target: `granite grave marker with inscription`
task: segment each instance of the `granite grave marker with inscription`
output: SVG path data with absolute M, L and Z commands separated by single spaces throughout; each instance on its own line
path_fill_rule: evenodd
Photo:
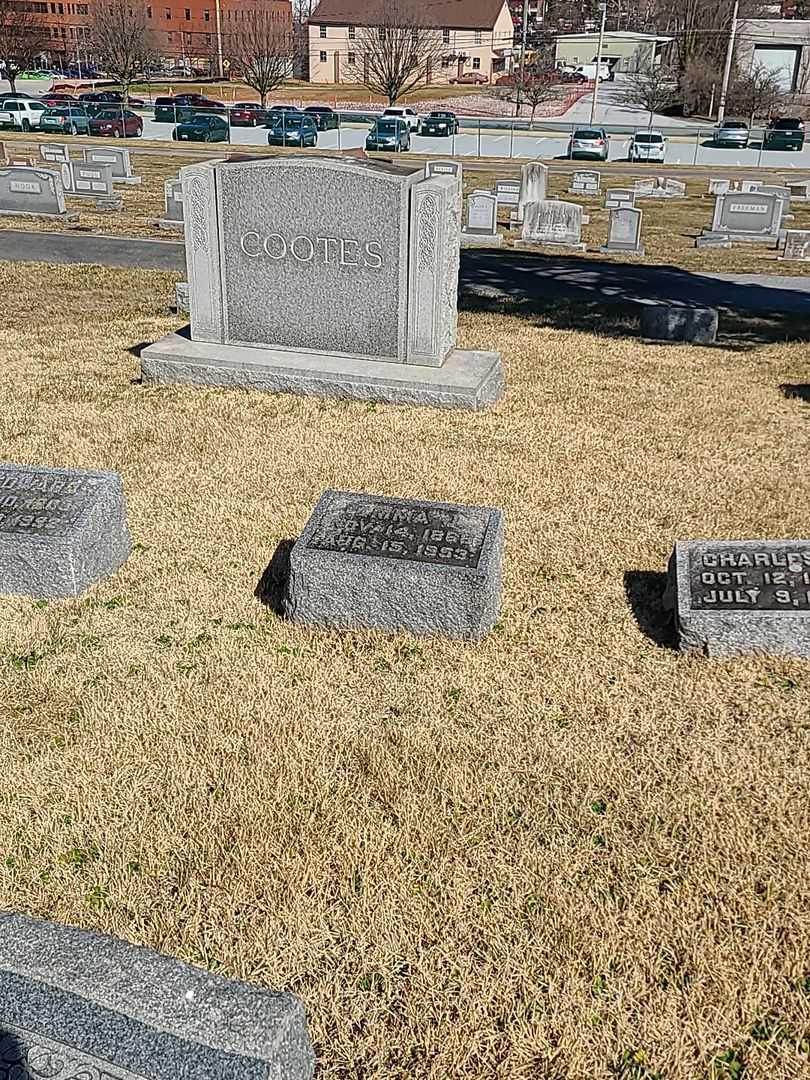
M 40 216 L 59 219 L 65 221 L 76 221 L 78 214 L 66 210 L 61 173 L 56 171 L 57 166 L 52 170 L 42 168 L 25 166 L 11 166 L 0 170 L 0 215 L 19 216 Z
M 485 192 L 474 192 L 467 198 L 467 218 L 465 226 L 461 234 L 461 247 L 484 246 L 502 246 L 503 238 L 497 228 L 497 199 L 493 193 Z
M 666 605 L 674 614 L 680 651 L 715 656 L 768 655 L 810 657 L 810 540 L 750 540 L 736 541 L 696 540 L 677 542 L 670 562 Z
M 52 164 L 60 165 L 71 161 L 69 147 L 67 143 L 60 144 L 39 144 L 39 154 L 42 161 Z
M 520 199 L 521 182 L 517 179 L 497 179 L 495 183 L 495 193 L 499 206 L 517 206 Z
M 89 165 L 110 165 L 114 183 L 138 184 L 142 183 L 142 177 L 133 174 L 130 150 L 125 147 L 91 147 L 83 147 L 84 162 Z
M 499 354 L 456 349 L 461 187 L 458 176 L 425 176 L 421 168 L 361 160 L 282 155 L 259 160 L 209 161 L 182 169 L 186 256 L 191 304 L 191 337 L 173 333 L 140 354 L 144 381 L 236 386 L 322 396 L 477 409 L 491 405 L 503 392 L 503 371 Z M 306 317 L 302 317 L 302 297 L 307 297 Z
M 463 179 L 462 163 L 451 159 L 444 160 L 442 159 L 436 159 L 427 161 L 425 168 L 425 177 L 429 177 L 437 175 L 449 175 Z
M 705 230 L 696 240 L 696 246 L 711 246 L 718 243 L 726 244 L 732 241 L 777 243 L 784 201 L 775 195 L 758 192 L 729 192 L 716 197 L 711 229 Z
M 535 244 L 559 245 L 584 250 L 585 246 L 581 239 L 583 211 L 580 204 L 559 200 L 546 200 L 539 203 L 528 203 L 525 208 L 521 239 L 514 244 L 518 248 Z
M 495 623 L 500 603 L 504 529 L 502 512 L 498 509 L 383 497 L 351 492 L 327 491 L 321 498 L 291 553 L 289 582 L 284 607 L 286 616 L 296 622 L 346 627 L 357 626 L 473 640 L 483 637 Z
M 5 1080 L 294 1080 L 312 1080 L 315 1061 L 302 1002 L 290 992 L 277 992 L 229 979 L 118 939 L 12 913 L 0 913 L 0 1079 Z
M 130 548 L 122 483 L 119 476 L 112 472 L 0 464 L 0 593 L 29 595 L 41 598 L 77 597 L 94 583 L 115 572 L 129 556 Z
M 810 261 L 810 230 L 785 230 L 779 258 L 788 261 Z
M 578 194 L 588 196 L 599 196 L 601 187 L 601 173 L 597 170 L 583 170 L 574 172 L 571 184 L 568 190 L 570 194 Z
M 641 243 L 641 235 L 643 216 L 643 210 L 630 206 L 619 206 L 610 210 L 608 225 L 608 240 L 599 250 L 604 253 L 612 252 L 639 255 L 644 255 L 644 249 Z
M 626 188 L 607 188 L 605 196 L 605 208 L 612 209 L 624 206 L 634 207 L 635 202 L 635 193 L 634 189 Z
M 164 181 L 164 217 L 158 220 L 157 224 L 161 229 L 182 231 L 184 227 L 184 219 L 182 185 L 182 181 L 178 178 Z

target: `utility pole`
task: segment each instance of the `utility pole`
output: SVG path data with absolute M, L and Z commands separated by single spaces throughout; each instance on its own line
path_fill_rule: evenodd
M 598 96 L 598 90 L 600 78 L 601 66 L 601 60 L 606 19 L 606 12 L 607 6 L 605 2 L 601 6 L 601 20 L 596 63 L 596 70 L 592 98 L 589 124 L 594 125 Z
M 718 108 L 717 123 L 719 124 L 723 122 L 725 111 L 725 107 L 730 76 L 733 59 L 734 47 L 737 28 L 739 5 L 739 0 L 735 0 L 732 18 L 732 22 L 728 45 L 721 91 Z
M 220 0 L 216 0 L 215 7 L 216 32 L 217 42 L 218 75 L 219 79 L 224 79 L 224 74 L 223 51 L 221 24 L 221 7 Z
M 523 0 L 522 17 L 522 40 L 521 51 L 516 98 L 516 106 L 515 115 L 519 116 L 520 112 L 523 81 L 524 80 L 525 58 L 527 43 L 528 13 L 528 0 Z

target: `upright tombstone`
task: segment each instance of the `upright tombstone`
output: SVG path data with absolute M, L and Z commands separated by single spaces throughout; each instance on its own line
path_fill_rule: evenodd
M 4 1080 L 177 1080 L 194 1077 L 209 1080 L 312 1080 L 315 1062 L 302 1002 L 292 993 L 274 991 L 228 979 L 125 941 L 88 931 L 9 913 L 0 913 L 0 1074 Z
M 674 615 L 680 651 L 720 657 L 755 655 L 810 657 L 810 540 L 746 540 L 738 541 L 696 540 L 676 542 L 669 566 L 669 582 L 664 602 Z
M 463 178 L 462 164 L 458 161 L 447 159 L 449 160 L 429 160 L 425 166 L 425 177 L 429 177 L 437 175 L 448 175 L 457 177 L 460 182 Z
M 461 247 L 486 246 L 503 246 L 503 236 L 498 232 L 497 223 L 497 199 L 493 193 L 483 192 L 472 192 L 467 200 L 467 218 L 465 226 L 461 233 Z
M 290 555 L 290 575 L 283 610 L 291 621 L 343 627 L 356 626 L 472 640 L 485 636 L 495 623 L 500 605 L 504 530 L 503 513 L 498 509 L 385 497 L 332 490 L 324 492 Z
M 810 230 L 785 230 L 779 258 L 786 261 L 803 261 L 810 262 Z
M 495 183 L 495 193 L 499 206 L 512 206 L 517 207 L 520 199 L 521 181 L 516 179 L 497 179 Z
M 728 193 L 731 189 L 732 183 L 731 179 L 719 178 L 710 178 L 708 184 L 708 195 L 715 196 Z
M 758 194 L 771 194 L 781 201 L 780 221 L 780 225 L 787 220 L 792 220 L 793 216 L 790 212 L 791 193 L 789 188 L 784 185 L 768 185 L 762 184 L 757 191 Z
M 59 144 L 39 144 L 39 150 L 40 158 L 47 163 L 60 165 L 71 161 L 68 143 L 61 143 Z
M 75 212 L 68 212 L 65 207 L 64 192 L 61 176 L 59 172 L 28 166 L 12 166 L 0 170 L 0 215 L 21 216 L 40 216 L 58 219 L 67 222 L 75 221 L 78 216 Z
M 581 205 L 561 200 L 546 200 L 542 202 L 526 204 L 521 239 L 515 242 L 516 248 L 537 244 L 557 245 L 585 250 L 585 245 L 582 241 L 581 236 L 583 214 Z
M 654 197 L 656 191 L 658 186 L 657 178 L 645 178 L 634 181 L 633 189 L 636 198 L 641 198 Z
M 597 170 L 580 170 L 573 173 L 571 185 L 568 190 L 570 194 L 576 194 L 595 197 L 599 196 L 601 189 L 601 173 Z
M 94 583 L 116 571 L 129 555 L 130 545 L 121 477 L 111 472 L 0 464 L 0 593 L 30 595 L 40 598 L 77 597 Z
M 164 217 L 156 222 L 159 228 L 167 230 L 177 230 L 182 231 L 184 227 L 184 219 L 182 185 L 182 181 L 178 178 L 166 180 L 164 184 Z
M 784 180 L 784 185 L 789 189 L 791 200 L 794 201 L 805 202 L 810 201 L 810 179 L 797 180 L 788 178 Z
M 634 189 L 626 188 L 607 188 L 605 198 L 605 209 L 612 209 L 624 206 L 632 207 L 635 203 L 635 193 Z
M 456 176 L 425 177 L 421 169 L 375 161 L 280 155 L 272 158 L 205 162 L 182 169 L 185 239 L 191 306 L 191 337 L 171 334 L 140 354 L 145 382 L 238 386 L 301 394 L 478 409 L 493 403 L 504 391 L 500 355 L 456 349 L 457 296 L 460 226 L 460 182 Z
M 643 214 L 642 210 L 629 206 L 620 206 L 610 210 L 609 217 L 607 242 L 599 250 L 604 253 L 622 253 L 642 256 L 645 252 L 641 242 L 641 235 Z
M 696 246 L 711 246 L 715 244 L 728 244 L 734 241 L 776 243 L 778 238 L 783 206 L 783 200 L 775 195 L 758 192 L 731 192 L 716 197 L 712 226 L 696 239 Z
M 61 165 L 61 176 L 65 193 L 79 197 L 110 198 L 113 194 L 113 179 L 111 170 L 109 165 L 89 165 L 83 162 L 72 161 Z
M 521 174 L 520 191 L 517 209 L 512 215 L 512 223 L 522 225 L 524 220 L 526 206 L 530 203 L 538 203 L 546 201 L 547 197 L 548 177 L 548 167 L 540 161 L 531 161 L 521 166 Z
M 133 174 L 132 169 L 130 150 L 125 147 L 83 147 L 84 162 L 89 165 L 110 165 L 114 183 L 141 184 L 142 178 Z

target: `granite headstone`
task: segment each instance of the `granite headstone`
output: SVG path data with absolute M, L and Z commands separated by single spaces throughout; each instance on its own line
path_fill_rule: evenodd
M 586 196 L 599 196 L 601 188 L 601 173 L 597 170 L 580 170 L 573 173 L 571 184 L 568 190 L 570 194 L 578 194 Z
M 520 198 L 521 181 L 516 179 L 497 179 L 495 183 L 495 193 L 499 206 L 517 206 Z
M 540 161 L 531 161 L 521 166 L 521 172 L 520 191 L 517 209 L 512 216 L 512 223 L 522 225 L 524 220 L 526 206 L 530 203 L 538 203 L 547 201 L 548 173 L 548 167 Z
M 645 251 L 641 243 L 641 234 L 643 215 L 643 210 L 630 206 L 619 206 L 610 210 L 608 226 L 608 240 L 599 250 L 604 253 L 621 253 L 637 255 L 644 255 Z
M 29 166 L 11 166 L 0 170 L 0 215 L 22 216 L 42 216 L 68 221 L 76 220 L 78 216 L 75 212 L 66 212 L 61 174 L 55 165 L 53 170 Z
M 437 159 L 427 161 L 425 168 L 425 174 L 428 178 L 435 175 L 448 175 L 463 179 L 462 165 L 460 162 L 449 159 L 447 160 Z
M 67 143 L 62 143 L 58 144 L 39 144 L 39 155 L 42 160 L 51 164 L 56 164 L 60 165 L 71 161 L 69 147 Z
M 810 261 L 810 230 L 786 230 L 781 248 L 780 259 L 788 261 Z
M 524 209 L 524 217 L 521 238 L 514 246 L 521 247 L 525 245 L 540 244 L 559 245 L 584 250 L 585 246 L 581 238 L 583 210 L 580 204 L 559 200 L 547 200 L 537 203 L 528 203 Z
M 182 231 L 184 227 L 184 220 L 182 186 L 182 181 L 178 178 L 164 181 L 164 216 L 156 222 L 159 227 L 166 230 L 177 230 Z
M 626 206 L 632 207 L 635 203 L 635 193 L 634 189 L 626 188 L 607 188 L 605 196 L 605 209 L 611 209 Z
M 465 226 L 461 233 L 461 246 L 502 246 L 503 238 L 497 227 L 497 199 L 493 193 L 474 192 L 467 198 L 467 218 Z
M 718 241 L 722 243 L 734 240 L 753 242 L 770 242 L 775 244 L 777 240 L 783 207 L 783 200 L 775 195 L 758 192 L 730 192 L 716 197 L 712 226 L 710 230 L 705 230 L 696 241 L 697 246 L 710 246 Z
M 94 147 L 83 147 L 84 160 L 87 165 L 110 165 L 114 183 L 141 184 L 142 177 L 133 174 L 130 151 L 127 147 Z

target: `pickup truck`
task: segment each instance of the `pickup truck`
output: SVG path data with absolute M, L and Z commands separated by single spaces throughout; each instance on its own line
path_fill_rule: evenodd
M 764 135 L 763 148 L 767 150 L 788 150 L 802 151 L 804 143 L 804 124 L 799 118 L 783 118 L 772 121 L 766 130 Z

